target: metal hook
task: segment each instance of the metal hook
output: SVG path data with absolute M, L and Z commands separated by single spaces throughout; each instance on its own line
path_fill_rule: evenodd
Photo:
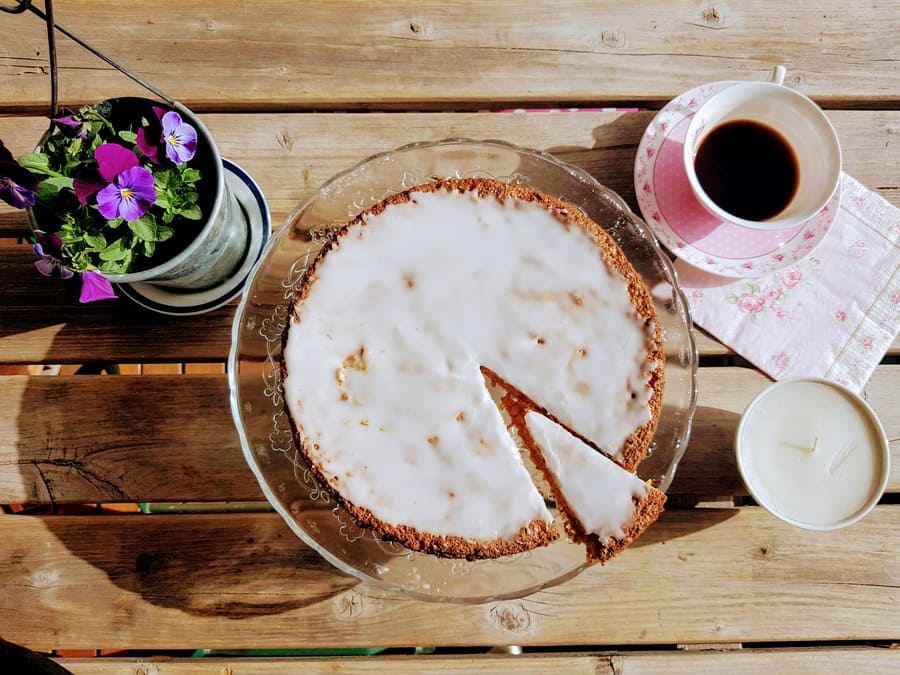
M 45 0 L 45 12 L 31 5 L 31 0 L 18 0 L 17 6 L 11 7 L 0 5 L 0 9 L 9 13 L 21 13 L 27 10 L 38 16 L 47 24 L 49 53 L 51 77 L 51 119 L 57 115 L 57 67 L 54 29 L 70 39 L 164 101 L 174 106 L 176 102 L 139 76 L 125 68 L 60 25 L 55 23 L 53 17 L 52 0 Z
M 22 13 L 30 8 L 31 0 L 20 0 L 13 6 L 7 6 L 0 3 L 0 11 L 8 13 L 15 14 Z

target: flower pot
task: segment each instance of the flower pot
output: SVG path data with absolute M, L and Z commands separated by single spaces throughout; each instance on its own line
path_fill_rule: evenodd
M 153 256 L 135 263 L 126 274 L 103 273 L 109 281 L 116 284 L 130 284 L 138 282 L 168 287 L 174 290 L 195 291 L 219 285 L 237 271 L 246 255 L 249 238 L 249 227 L 245 213 L 226 183 L 222 159 L 214 140 L 204 124 L 183 104 L 166 105 L 155 100 L 135 97 L 125 97 L 107 100 L 112 106 L 110 119 L 116 127 L 127 127 L 126 122 L 153 114 L 152 107 L 175 111 L 197 131 L 197 149 L 190 165 L 201 171 L 202 177 L 198 183 L 199 205 L 203 215 L 201 220 L 178 222 L 172 238 L 158 245 Z M 40 215 L 29 209 L 29 217 L 33 229 L 41 230 Z

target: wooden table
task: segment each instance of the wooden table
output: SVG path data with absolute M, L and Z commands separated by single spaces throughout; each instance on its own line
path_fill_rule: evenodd
M 75 673 L 284 672 L 303 668 L 363 671 L 483 670 L 604 672 L 900 669 L 900 605 L 900 344 L 895 343 L 863 392 L 892 438 L 893 468 L 886 496 L 869 516 L 848 530 L 825 534 L 794 529 L 748 501 L 733 459 L 732 439 L 741 410 L 770 380 L 698 330 L 700 396 L 692 436 L 663 517 L 640 542 L 604 568 L 594 567 L 569 582 L 522 599 L 471 606 L 442 605 L 392 598 L 337 572 L 294 537 L 277 514 L 248 507 L 264 499 L 241 453 L 229 410 L 225 366 L 235 305 L 193 318 L 165 318 L 122 302 L 81 307 L 58 286 L 35 273 L 23 213 L 2 207 L 0 215 L 0 363 L 6 364 L 0 379 L 0 504 L 29 504 L 29 510 L 0 516 L 0 637 L 37 651 L 61 650 L 61 663 Z M 674 96 L 706 80 L 764 79 L 778 62 L 788 66 L 788 83 L 825 106 L 843 144 L 846 171 L 896 205 L 900 205 L 900 1 L 739 2 L 481 2 L 216 2 L 72 0 L 56 4 L 57 21 L 202 115 L 224 154 L 252 173 L 266 194 L 276 226 L 326 179 L 369 155 L 415 141 L 458 136 L 499 139 L 545 150 L 592 173 L 636 208 L 631 177 L 636 146 L 653 112 Z M 44 129 L 49 87 L 44 27 L 35 16 L 0 14 L 0 136 L 17 154 L 28 151 Z M 73 106 L 143 90 L 63 37 L 59 41 L 61 103 Z M 194 650 L 348 649 L 379 651 L 370 657 L 224 654 L 191 660 Z M 121 375 L 73 374 L 76 364 L 121 363 Z M 579 112 L 498 114 L 498 109 L 580 107 Z M 135 503 L 174 504 L 167 514 L 136 513 Z M 123 650 L 99 660 L 71 650 Z M 62 375 L 40 375 L 41 364 L 63 364 Z M 522 656 L 491 649 L 521 645 Z M 644 109 L 630 112 L 597 110 L 609 106 Z

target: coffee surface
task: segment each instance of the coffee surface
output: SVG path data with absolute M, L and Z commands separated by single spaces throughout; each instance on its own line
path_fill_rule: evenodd
M 735 120 L 723 124 L 713 129 L 702 141 L 695 156 L 695 170 L 700 183 L 707 195 L 723 210 L 745 220 L 764 221 L 777 215 L 789 205 L 797 190 L 799 182 L 799 166 L 793 149 L 780 133 L 766 125 L 751 120 Z

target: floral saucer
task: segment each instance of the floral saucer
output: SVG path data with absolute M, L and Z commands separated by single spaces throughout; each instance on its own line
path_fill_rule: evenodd
M 241 293 L 252 268 L 260 256 L 271 232 L 271 216 L 266 202 L 258 185 L 238 164 L 223 158 L 226 182 L 244 212 L 250 229 L 248 247 L 243 260 L 235 273 L 220 285 L 198 291 L 187 291 L 141 282 L 117 285 L 117 289 L 121 294 L 139 305 L 161 314 L 181 316 L 205 313 L 227 304 Z
M 636 198 L 645 220 L 663 245 L 675 255 L 693 266 L 714 274 L 730 277 L 752 277 L 790 267 L 810 254 L 826 235 L 836 216 L 840 199 L 840 190 L 819 213 L 797 226 L 780 230 L 757 230 L 746 228 L 713 216 L 693 196 L 684 169 L 682 157 L 683 141 L 691 118 L 698 107 L 710 96 L 736 83 L 727 81 L 708 83 L 685 92 L 668 103 L 649 124 L 638 146 L 634 175 Z

